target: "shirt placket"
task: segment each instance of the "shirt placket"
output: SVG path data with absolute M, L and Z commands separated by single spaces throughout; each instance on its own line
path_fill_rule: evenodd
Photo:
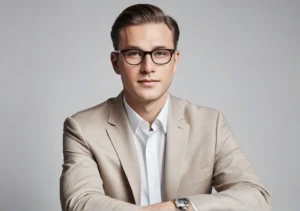
M 158 157 L 157 148 L 157 135 L 155 131 L 154 130 L 148 138 L 146 145 L 146 164 L 147 168 L 148 180 L 149 196 L 150 204 L 153 204 L 161 202 L 161 195 L 159 177 Z

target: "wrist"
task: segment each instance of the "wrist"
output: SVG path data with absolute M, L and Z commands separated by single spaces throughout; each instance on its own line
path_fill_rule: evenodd
M 166 201 L 168 202 L 164 202 L 160 203 L 147 206 L 144 206 L 139 209 L 139 211 L 180 211 L 175 205 L 173 201 Z

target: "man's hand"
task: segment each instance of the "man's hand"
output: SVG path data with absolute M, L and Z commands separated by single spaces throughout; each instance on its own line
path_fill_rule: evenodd
M 140 210 L 141 211 L 179 211 L 179 209 L 177 209 L 173 201 L 166 201 L 168 202 L 164 202 L 152 205 L 142 207 Z M 190 203 L 190 206 L 189 206 L 187 211 L 193 211 L 193 208 Z

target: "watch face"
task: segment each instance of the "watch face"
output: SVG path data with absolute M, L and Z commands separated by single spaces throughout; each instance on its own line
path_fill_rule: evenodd
M 180 205 L 181 206 L 186 206 L 190 203 L 189 202 L 187 198 L 180 198 L 179 197 L 178 202 Z
M 179 197 L 175 199 L 175 203 L 176 207 L 182 210 L 187 210 L 187 209 L 189 205 L 189 199 L 187 198 L 182 197 L 182 198 Z

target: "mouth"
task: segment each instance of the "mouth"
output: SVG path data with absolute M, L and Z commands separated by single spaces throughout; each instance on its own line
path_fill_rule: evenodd
M 139 83 L 146 83 L 155 82 L 159 82 L 159 80 L 149 79 L 151 80 L 146 79 L 144 80 L 138 80 Z
M 152 86 L 157 83 L 160 82 L 159 80 L 149 79 L 150 80 L 146 79 L 144 80 L 138 80 L 137 82 L 143 85 L 148 87 Z

